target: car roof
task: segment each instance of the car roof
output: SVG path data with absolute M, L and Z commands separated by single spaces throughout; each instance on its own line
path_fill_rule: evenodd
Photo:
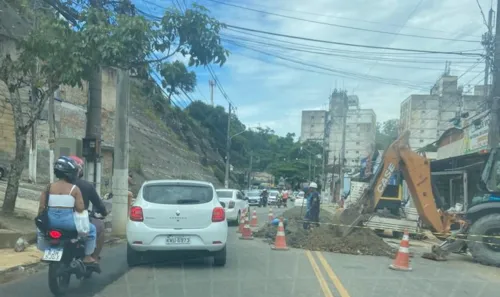
M 213 184 L 209 182 L 192 180 L 151 180 L 149 181 L 145 181 L 143 185 L 143 186 L 148 185 L 164 184 L 168 184 L 191 185 L 198 185 L 203 186 L 201 185 L 213 187 Z
M 221 189 L 216 189 L 216 191 L 238 191 L 240 190 L 234 189 L 229 189 L 223 188 Z

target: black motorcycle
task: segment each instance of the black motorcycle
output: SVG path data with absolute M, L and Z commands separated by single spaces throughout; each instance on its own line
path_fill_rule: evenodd
M 86 264 L 83 262 L 85 245 L 84 238 L 80 237 L 76 230 L 66 230 L 51 228 L 45 234 L 46 238 L 49 243 L 49 247 L 45 251 L 41 261 L 49 264 L 48 273 L 49 290 L 56 296 L 60 296 L 65 293 L 69 286 L 71 276 L 75 275 L 78 280 L 91 278 L 92 273 L 100 273 L 101 271 L 98 264 Z M 94 213 L 92 217 L 96 217 Z
M 268 203 L 268 198 L 266 197 L 261 197 L 259 201 L 259 203 L 258 207 L 267 207 Z

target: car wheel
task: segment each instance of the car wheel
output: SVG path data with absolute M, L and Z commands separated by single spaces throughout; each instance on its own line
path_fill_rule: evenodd
M 0 168 L 0 180 L 4 177 L 5 173 L 3 168 Z
M 222 250 L 215 252 L 213 257 L 214 259 L 214 266 L 222 267 L 226 265 L 226 248 L 225 246 Z
M 132 267 L 137 266 L 141 264 L 143 260 L 141 252 L 136 252 L 138 251 L 133 250 L 131 246 L 127 244 L 127 263 L 129 267 Z

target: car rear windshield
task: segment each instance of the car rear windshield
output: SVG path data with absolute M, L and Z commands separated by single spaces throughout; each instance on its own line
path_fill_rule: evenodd
M 233 196 L 233 191 L 216 191 L 219 198 L 232 198 Z
M 183 185 L 159 184 L 157 185 L 149 185 L 144 188 L 142 194 L 145 201 L 158 204 L 201 204 L 210 202 L 213 198 L 213 191 L 211 187 L 202 185 Z
M 260 192 L 258 191 L 252 191 L 248 193 L 248 196 L 260 196 Z

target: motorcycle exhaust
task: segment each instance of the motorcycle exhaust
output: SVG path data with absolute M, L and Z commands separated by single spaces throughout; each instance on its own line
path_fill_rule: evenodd
M 69 265 L 69 272 L 76 275 L 77 278 L 80 279 L 86 275 L 87 273 L 87 269 L 85 264 L 79 259 L 75 259 L 74 261 L 73 259 Z

